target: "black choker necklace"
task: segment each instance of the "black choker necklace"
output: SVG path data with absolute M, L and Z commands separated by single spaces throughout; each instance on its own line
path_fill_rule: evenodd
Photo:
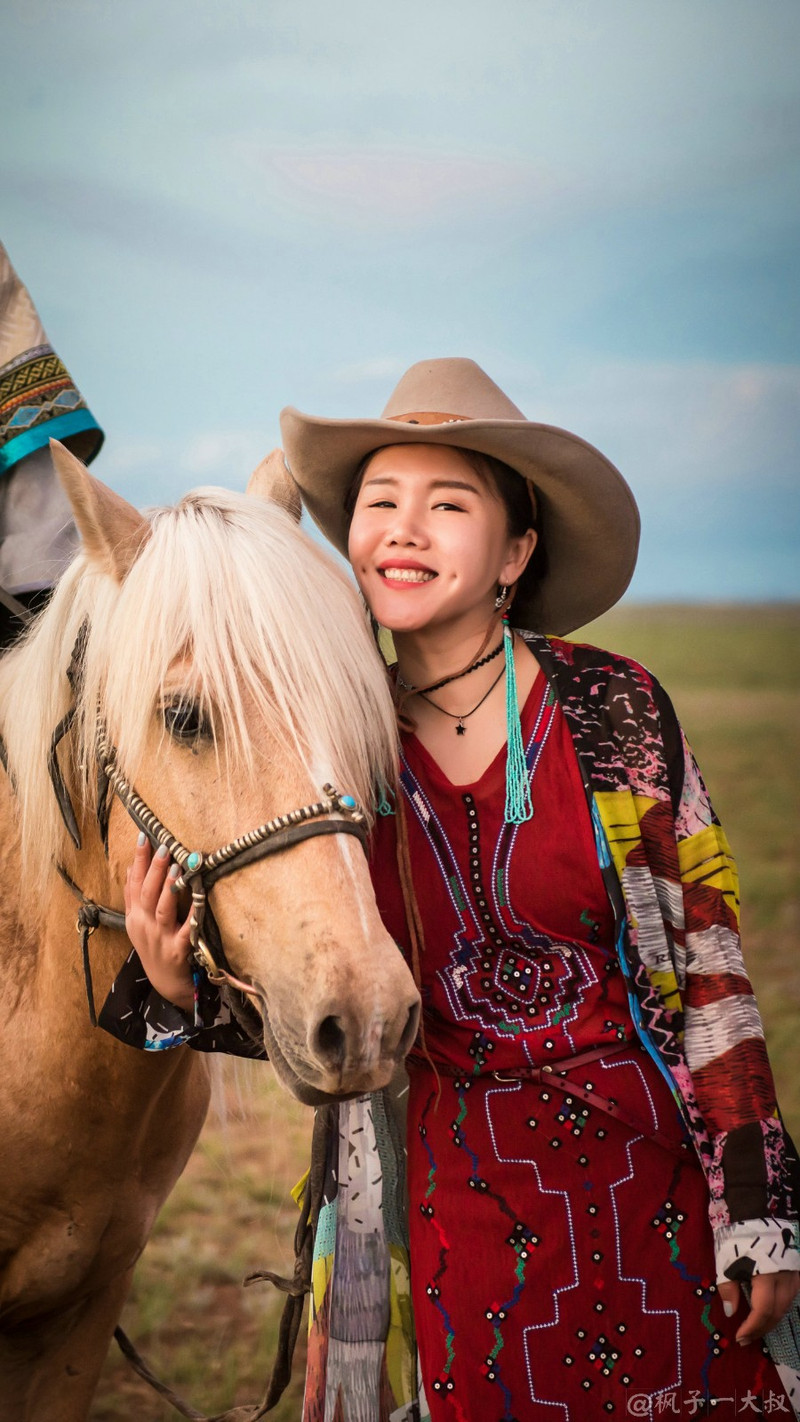
M 463 677 L 493 660 L 503 649 L 504 643 L 502 639 L 496 648 L 464 670 L 442 679 L 436 683 L 425 688 L 426 692 L 437 691 L 446 685 Z M 411 694 L 423 694 L 414 686 L 404 681 L 398 671 L 397 684 L 401 690 Z M 459 733 L 463 734 L 463 730 Z
M 467 726 L 463 723 L 476 712 L 484 703 L 505 674 L 505 665 L 486 692 L 481 698 L 478 703 L 465 713 L 458 714 L 449 712 L 431 699 L 425 692 L 418 693 L 420 697 L 438 711 L 452 719 L 456 720 L 456 734 L 461 735 L 466 734 Z

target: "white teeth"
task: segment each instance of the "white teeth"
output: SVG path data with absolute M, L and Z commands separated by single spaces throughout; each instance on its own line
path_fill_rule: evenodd
M 401 582 L 420 583 L 431 581 L 436 574 L 419 569 L 401 568 L 387 568 L 382 570 L 383 576 L 388 580 Z

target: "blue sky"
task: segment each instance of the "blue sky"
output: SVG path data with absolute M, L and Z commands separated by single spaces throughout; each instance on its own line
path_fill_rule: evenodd
M 191 0 L 11 0 L 4 9 L 0 86 L 0 232 L 48 331 L 108 436 L 94 471 L 139 504 L 172 498 L 196 483 L 244 484 L 250 469 L 277 440 L 282 404 L 335 416 L 378 414 L 401 371 L 419 358 L 455 354 L 476 358 L 530 417 L 565 426 L 598 445 L 620 467 L 640 500 L 644 530 L 634 597 L 734 599 L 800 597 L 800 322 L 798 318 L 800 115 L 800 5 L 791 0 L 405 0 L 401 7 L 374 0 L 231 0 L 214 5 Z

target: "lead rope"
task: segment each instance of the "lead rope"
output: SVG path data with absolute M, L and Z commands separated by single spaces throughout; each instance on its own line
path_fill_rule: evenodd
M 193 1422 L 257 1422 L 276 1406 L 291 1378 L 293 1356 L 302 1321 L 305 1296 L 311 1289 L 314 1236 L 324 1197 L 329 1139 L 335 1127 L 337 1106 L 328 1105 L 317 1108 L 315 1113 L 309 1174 L 294 1240 L 295 1264 L 292 1278 L 286 1278 L 272 1271 L 259 1271 L 247 1276 L 244 1281 L 245 1286 L 260 1282 L 269 1282 L 287 1295 L 281 1317 L 276 1354 L 263 1399 L 260 1403 L 236 1407 L 211 1416 L 197 1410 L 172 1389 L 158 1379 L 147 1362 L 120 1327 L 115 1328 L 114 1336 L 121 1351 L 135 1372 L 179 1413 Z

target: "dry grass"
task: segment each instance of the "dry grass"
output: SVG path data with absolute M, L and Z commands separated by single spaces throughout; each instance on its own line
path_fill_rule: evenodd
M 781 1100 L 794 1135 L 800 1134 L 800 1082 L 796 1041 L 800 1012 L 800 715 L 800 608 L 629 608 L 606 616 L 580 636 L 639 658 L 667 685 L 703 768 L 717 808 L 741 863 L 744 901 L 743 927 L 747 958 L 761 1004 Z M 227 1107 L 227 1123 L 211 1115 L 192 1161 L 161 1216 L 140 1266 L 122 1324 L 160 1373 L 196 1407 L 212 1412 L 261 1397 L 272 1356 L 281 1301 L 268 1286 L 241 1289 L 242 1275 L 263 1265 L 290 1273 L 296 1211 L 288 1192 L 306 1165 L 311 1116 L 277 1088 L 267 1067 L 224 1063 L 222 1091 Z M 113 1346 L 91 1416 L 94 1422 L 165 1422 L 176 1415 L 136 1380 Z M 303 1361 L 299 1354 L 293 1388 L 272 1416 L 279 1422 L 299 1419 Z
M 139 1267 L 121 1324 L 159 1376 L 195 1408 L 212 1414 L 234 1405 L 261 1400 L 274 1353 L 283 1296 L 267 1283 L 242 1288 L 244 1275 L 266 1267 L 291 1275 L 293 1264 L 292 1242 L 298 1211 L 289 1193 L 307 1164 L 311 1114 L 279 1089 L 270 1068 L 261 1063 L 221 1061 L 216 1093 L 223 1110 L 213 1107 L 199 1144 L 181 1180 L 163 1210 Z M 157 1422 L 179 1416 L 136 1378 L 113 1343 L 92 1412 L 92 1422 Z M 292 1388 L 271 1416 L 280 1422 L 299 1418 L 304 1358 L 300 1342 Z

